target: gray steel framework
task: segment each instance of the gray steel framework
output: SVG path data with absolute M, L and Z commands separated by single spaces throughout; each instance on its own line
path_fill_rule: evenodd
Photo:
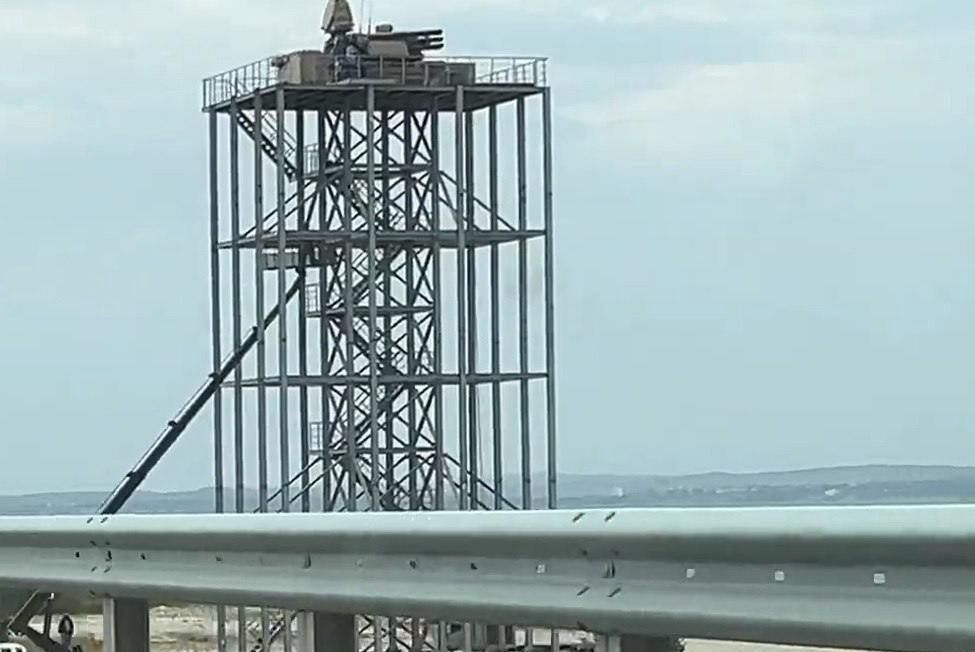
M 556 505 L 552 212 L 551 107 L 548 88 L 535 84 L 434 88 L 365 83 L 353 86 L 308 88 L 274 84 L 207 107 L 210 117 L 211 272 L 214 369 L 225 349 L 239 350 L 246 317 L 276 309 L 279 319 L 269 328 L 259 319 L 253 358 L 237 368 L 214 404 L 214 462 L 217 512 L 225 510 L 226 475 L 233 484 L 233 511 L 381 511 L 514 509 Z M 386 645 L 434 644 L 437 636 L 420 632 L 421 623 L 374 618 L 371 630 Z M 265 616 L 249 635 L 240 611 L 238 640 L 291 639 L 290 617 Z M 544 468 L 546 481 L 540 496 L 533 491 L 532 475 Z M 247 486 L 257 486 L 256 506 L 246 501 Z M 506 425 L 519 429 L 517 442 L 505 438 Z M 221 143 L 221 116 L 226 116 L 226 144 Z M 540 284 L 529 277 L 534 270 L 543 271 Z M 515 277 L 514 288 L 505 285 L 506 274 Z

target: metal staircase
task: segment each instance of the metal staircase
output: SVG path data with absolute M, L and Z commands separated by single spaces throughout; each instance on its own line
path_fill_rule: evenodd
M 268 156 L 270 160 L 276 164 L 277 160 L 277 133 L 278 129 L 276 115 L 272 112 L 264 111 L 261 117 L 261 149 Z M 289 180 L 294 181 L 297 171 L 295 160 L 297 145 L 293 136 L 285 129 L 283 133 L 284 146 L 284 163 L 286 174 Z M 237 114 L 238 124 L 247 135 L 256 141 L 255 132 L 255 120 L 240 110 Z

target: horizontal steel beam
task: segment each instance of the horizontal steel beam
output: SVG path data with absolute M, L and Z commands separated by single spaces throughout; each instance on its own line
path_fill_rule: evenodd
M 369 386 L 373 379 L 368 375 L 360 375 L 348 376 L 335 374 L 326 376 L 311 376 L 289 375 L 287 383 L 289 387 L 350 386 Z M 428 373 L 426 374 L 382 374 L 375 380 L 380 385 L 407 385 L 430 386 L 445 384 L 456 384 L 460 381 L 458 374 L 444 374 Z M 499 374 L 487 373 L 467 374 L 468 384 L 485 384 L 495 382 L 512 382 L 522 380 L 540 380 L 546 378 L 546 374 L 539 372 L 520 373 L 512 372 Z M 280 376 L 265 376 L 263 380 L 256 378 L 245 378 L 242 382 L 243 388 L 251 388 L 261 386 L 277 388 L 280 384 Z M 228 382 L 227 387 L 233 387 Z
M 328 613 L 388 613 L 481 622 L 584 629 L 598 632 L 672 636 L 894 650 L 968 651 L 975 643 L 975 506 L 940 507 L 605 510 L 529 512 L 153 516 L 30 518 L 0 518 L 0 585 L 159 601 L 263 605 Z

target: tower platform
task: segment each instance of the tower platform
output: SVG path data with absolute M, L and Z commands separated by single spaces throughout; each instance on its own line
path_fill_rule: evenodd
M 242 110 L 253 110 L 258 101 L 265 109 L 274 106 L 277 89 L 284 89 L 285 110 L 316 110 L 326 107 L 365 111 L 367 101 L 366 88 L 375 87 L 376 111 L 456 111 L 456 87 L 464 86 L 464 110 L 476 110 L 539 94 L 547 85 L 547 59 L 535 57 L 492 57 L 408 58 L 365 58 L 354 63 L 352 70 L 342 70 L 342 65 L 334 57 L 315 51 L 300 51 L 291 54 L 267 58 L 208 78 L 203 81 L 203 110 L 228 113 L 233 105 Z

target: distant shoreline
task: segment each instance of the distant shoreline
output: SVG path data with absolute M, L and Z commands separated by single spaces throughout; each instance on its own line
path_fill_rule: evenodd
M 975 467 L 904 465 L 862 465 L 751 473 L 708 473 L 679 476 L 624 474 L 561 474 L 559 480 L 560 506 L 566 508 L 589 507 L 705 507 L 900 504 L 946 504 L 975 503 Z M 108 492 L 91 491 L 77 492 L 66 491 L 0 496 L 0 515 L 89 514 L 95 512 Z M 137 493 L 127 511 L 147 513 L 212 513 L 215 490 L 210 487 L 186 491 L 145 491 Z M 508 476 L 505 480 L 506 495 L 520 497 L 520 478 Z M 248 488 L 243 499 L 248 509 L 257 506 L 257 491 Z M 226 504 L 233 504 L 233 490 L 224 492 Z M 312 504 L 312 511 L 320 511 L 320 505 Z M 540 478 L 535 478 L 537 486 L 544 486 Z

